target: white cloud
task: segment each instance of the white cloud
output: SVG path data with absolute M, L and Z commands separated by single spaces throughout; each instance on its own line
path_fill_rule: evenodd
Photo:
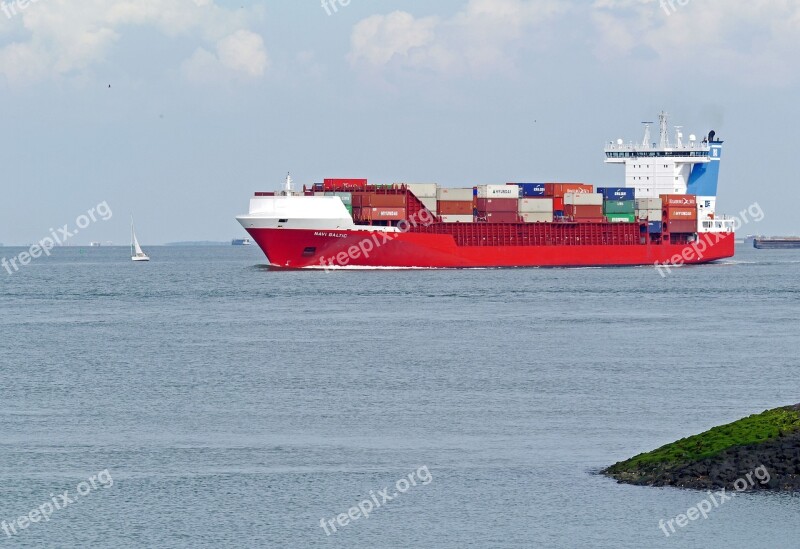
M 262 76 L 269 63 L 269 60 L 264 45 L 264 41 L 260 35 L 246 30 L 239 30 L 218 42 L 217 48 L 220 62 L 226 67 L 246 74 L 250 76 Z
M 201 47 L 197 49 L 191 58 L 184 63 L 182 69 L 187 78 L 193 81 L 201 82 L 218 80 L 226 75 L 235 76 L 258 77 L 264 74 L 270 64 L 270 59 L 265 49 L 262 37 L 254 32 L 240 30 L 216 42 L 216 55 Z
M 0 27 L 0 36 L 9 35 L 15 37 L 15 41 L 0 48 L 0 76 L 12 82 L 24 82 L 67 75 L 87 70 L 97 63 L 107 60 L 115 45 L 135 26 L 150 26 L 167 36 L 188 36 L 215 50 L 218 63 L 235 73 L 251 76 L 261 76 L 269 65 L 262 38 L 247 29 L 249 20 L 260 14 L 260 10 L 221 7 L 212 0 L 82 0 L 78 2 L 67 0 L 30 0 L 22 10 L 17 3 L 6 0 L 5 5 L 15 6 L 15 12 Z
M 460 12 L 448 19 L 434 17 L 416 18 L 411 14 L 399 11 L 384 15 L 376 15 L 363 20 L 354 27 L 351 39 L 351 48 L 348 58 L 352 66 L 373 69 L 392 67 L 416 70 L 429 70 L 441 74 L 483 76 L 498 71 L 514 70 L 516 53 L 520 49 L 536 42 L 527 34 L 541 28 L 557 14 L 565 10 L 565 3 L 552 0 L 470 0 Z
M 702 0 L 598 0 L 593 5 L 593 19 L 599 38 L 595 52 L 604 61 L 625 63 L 641 56 L 654 72 L 673 74 L 681 69 L 705 67 L 710 74 L 731 77 L 744 81 L 753 81 L 754 77 L 780 83 L 796 78 L 796 53 L 800 47 L 800 3 L 792 0 L 726 0 L 722 2 Z

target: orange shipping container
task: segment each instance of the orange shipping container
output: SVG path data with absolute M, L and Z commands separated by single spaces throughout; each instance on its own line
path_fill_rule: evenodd
M 406 208 L 385 208 L 373 207 L 368 209 L 364 208 L 364 212 L 368 211 L 372 221 L 397 221 L 406 219 Z
M 439 215 L 473 215 L 473 201 L 438 201 L 438 211 Z
M 565 205 L 565 215 L 577 218 L 603 218 L 603 206 L 569 205 Z
M 406 196 L 403 194 L 393 194 L 389 195 L 385 194 L 365 193 L 353 193 L 353 206 L 393 208 L 406 208 Z
M 362 201 L 362 206 L 368 205 L 377 208 L 406 208 L 406 196 L 403 194 L 371 194 L 370 197 L 370 202 L 366 204 Z
M 518 199 L 512 198 L 511 199 L 505 198 L 478 198 L 477 203 L 477 210 L 483 212 L 517 212 L 519 203 Z
M 580 193 L 593 193 L 594 189 L 592 185 L 589 185 L 577 183 L 547 183 L 545 186 L 545 196 L 550 197 L 563 198 L 565 194 L 569 192 Z
M 675 206 L 680 207 L 693 207 L 697 205 L 696 195 L 670 195 L 666 194 L 664 195 L 660 195 L 664 207 L 671 207 Z
M 673 220 L 696 221 L 698 218 L 698 213 L 696 208 L 688 207 L 671 207 L 664 210 L 664 217 L 668 220 Z

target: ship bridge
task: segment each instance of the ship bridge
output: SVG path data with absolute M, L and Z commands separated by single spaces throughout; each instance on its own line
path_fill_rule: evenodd
M 651 122 L 645 122 L 645 136 L 641 143 L 625 143 L 622 139 L 606 144 L 605 151 L 607 164 L 622 164 L 626 166 L 625 187 L 636 189 L 636 196 L 640 198 L 656 198 L 662 194 L 693 194 L 705 197 L 717 197 L 717 182 L 723 141 L 716 140 L 714 131 L 701 141 L 691 134 L 686 142 L 681 127 L 676 127 L 674 142 L 670 142 L 667 113 L 662 112 L 659 116 L 660 139 L 658 143 L 651 141 Z

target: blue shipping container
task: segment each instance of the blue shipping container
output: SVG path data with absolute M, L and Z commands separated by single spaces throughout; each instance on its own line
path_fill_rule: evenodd
M 521 189 L 522 197 L 541 197 L 545 195 L 545 183 L 509 183 L 509 185 L 518 185 Z
M 622 201 L 628 201 L 635 200 L 635 188 L 598 188 L 597 192 L 602 194 L 605 200 Z
M 663 228 L 662 223 L 661 221 L 650 221 L 648 224 L 648 230 L 650 234 L 658 234 L 663 232 Z

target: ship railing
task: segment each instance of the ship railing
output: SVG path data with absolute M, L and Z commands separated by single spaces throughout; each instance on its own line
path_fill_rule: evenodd
M 685 144 L 680 146 L 674 145 L 667 147 L 660 147 L 655 145 L 646 145 L 629 143 L 627 144 L 618 144 L 611 142 L 605 145 L 605 152 L 656 152 L 661 151 L 665 152 L 688 151 L 710 151 L 710 145 L 706 143 L 699 144 L 695 143 Z

